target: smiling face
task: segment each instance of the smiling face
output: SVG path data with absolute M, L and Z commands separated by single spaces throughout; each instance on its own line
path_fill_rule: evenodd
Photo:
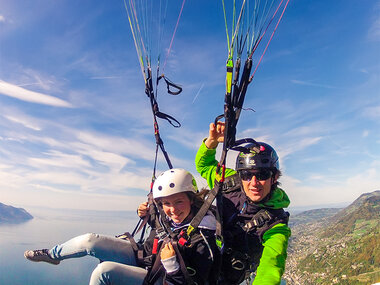
M 179 193 L 164 197 L 160 199 L 164 213 L 175 223 L 180 223 L 184 221 L 188 216 L 191 212 L 191 207 L 192 203 L 190 199 L 186 193 L 182 192 L 183 193 Z
M 277 181 L 278 176 L 272 177 L 274 176 L 267 177 L 267 175 L 262 175 L 261 171 L 253 169 L 248 171 L 252 174 L 247 173 L 244 175 L 240 175 L 242 179 L 242 183 L 245 194 L 254 202 L 259 202 L 263 200 L 270 193 L 272 185 Z

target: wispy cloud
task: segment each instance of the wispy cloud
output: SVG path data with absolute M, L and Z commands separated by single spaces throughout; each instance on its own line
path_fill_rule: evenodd
M 40 131 L 41 129 L 41 127 L 36 124 L 25 118 L 17 117 L 9 115 L 5 115 L 4 117 L 10 121 L 13 122 L 21 124 L 27 128 L 37 131 Z
M 96 77 L 92 77 L 89 79 L 96 80 L 100 80 L 115 79 L 119 79 L 123 77 L 121 76 L 98 76 Z
M 277 151 L 282 161 L 286 159 L 289 155 L 302 150 L 306 149 L 306 148 L 316 144 L 323 139 L 321 138 L 323 137 L 308 137 L 306 138 L 299 138 L 299 140 L 294 141 L 294 140 L 289 143 L 290 144 L 281 145 L 283 146 L 279 149 Z
M 309 86 L 313 87 L 317 87 L 331 89 L 343 89 L 341 88 L 329 85 L 319 84 L 306 81 L 296 80 L 291 80 L 292 83 L 299 85 Z
M 52 106 L 59 107 L 69 107 L 67 108 L 74 107 L 70 103 L 61 99 L 48 95 L 28 90 L 18 86 L 2 81 L 0 81 L 0 94 L 18 99 L 23 101 Z
M 5 21 L 5 17 L 2 15 L 0 15 L 0 23 L 4 23 Z
M 292 202 L 291 206 L 322 205 L 328 203 L 334 204 L 332 203 L 352 202 L 363 193 L 370 192 L 380 188 L 380 184 L 378 178 L 378 170 L 374 168 L 363 171 L 352 177 L 348 176 L 345 180 L 339 179 L 335 182 L 327 181 L 327 185 L 325 176 L 316 176 L 312 177 L 321 181 L 312 186 L 308 186 L 307 181 L 300 181 L 288 176 L 281 177 L 282 186 L 287 192 Z M 327 196 L 329 200 L 325 200 Z
M 204 83 L 202 83 L 202 84 L 194 98 L 192 102 L 192 105 L 194 103 L 201 92 L 204 86 Z
M 58 151 L 51 151 L 44 154 L 48 156 L 48 158 L 39 158 L 35 157 L 29 158 L 28 162 L 35 167 L 41 168 L 52 167 L 70 168 L 73 169 L 75 168 L 79 170 L 81 168 L 86 167 L 86 168 L 91 166 L 89 162 L 85 160 L 81 156 L 77 155 L 63 153 Z
M 368 38 L 371 40 L 376 41 L 380 41 L 380 19 L 379 15 L 380 9 L 380 5 L 378 1 L 377 5 L 374 10 L 375 12 L 375 17 L 368 31 Z
M 380 119 L 380 104 L 379 106 L 375 106 L 366 108 L 363 112 L 363 115 L 369 118 L 376 119 L 376 120 Z

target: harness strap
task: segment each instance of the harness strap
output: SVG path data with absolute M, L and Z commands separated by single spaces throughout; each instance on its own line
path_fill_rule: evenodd
M 242 186 L 240 177 L 238 173 L 234 173 L 236 174 L 226 177 L 225 181 L 224 181 L 222 189 L 223 193 L 227 193 L 241 189 L 241 185 Z
M 159 133 L 159 129 L 157 121 L 157 117 L 163 119 L 167 120 L 169 123 L 175 127 L 179 127 L 182 125 L 175 118 L 169 115 L 159 111 L 158 105 L 153 88 L 152 77 L 152 73 L 150 68 L 147 69 L 147 74 L 145 90 L 146 95 L 149 97 L 151 105 L 153 116 L 155 136 L 156 140 L 156 145 L 159 146 L 163 153 L 167 163 L 170 169 L 173 169 L 171 162 L 167 153 L 164 147 L 164 145 Z M 179 94 L 182 90 L 182 88 L 176 85 L 167 79 L 162 75 L 157 80 L 157 85 L 160 78 L 164 78 L 164 79 L 167 84 L 169 93 L 174 95 Z M 170 91 L 169 85 L 178 89 L 178 92 Z M 156 147 L 156 156 L 157 158 L 158 147 Z M 155 159 L 154 171 L 155 173 L 156 161 Z
M 235 190 L 242 185 L 241 184 L 240 178 L 237 174 L 224 178 L 225 169 L 223 165 L 222 167 L 218 164 L 216 172 L 217 172 L 217 178 L 215 181 L 213 189 L 209 193 L 206 199 L 201 207 L 191 221 L 186 234 L 190 237 L 192 232 L 197 228 L 209 209 L 216 197 L 217 199 L 217 205 L 216 218 L 217 222 L 216 229 L 216 235 L 220 242 L 222 242 L 222 192 L 227 192 Z M 252 139 L 242 139 L 234 142 L 239 145 L 247 143 L 258 143 Z M 237 146 L 240 150 L 244 150 L 245 152 L 249 152 L 249 149 L 242 147 Z M 219 172 L 220 168 L 222 168 L 222 175 L 220 177 Z M 261 152 L 260 151 L 259 147 L 256 147 L 257 152 Z M 231 190 L 228 188 L 232 186 L 234 187 Z M 221 249 L 222 244 L 218 244 Z M 235 150 L 235 146 L 233 149 Z M 225 158 L 225 156 L 222 157 Z
M 201 207 L 191 221 L 187 231 L 187 235 L 191 238 L 192 233 L 196 230 L 204 217 L 215 199 L 217 195 L 220 191 L 222 187 L 223 183 L 218 182 L 220 181 L 215 181 L 214 187 L 213 188 L 209 193 L 207 197 Z M 218 218 L 218 210 L 217 213 L 217 223 L 216 236 L 218 236 L 222 237 L 220 220 Z
M 176 253 L 176 257 L 179 262 L 180 266 L 180 269 L 184 275 L 185 276 L 186 284 L 194 284 L 194 282 L 190 276 L 185 263 L 181 254 L 179 250 L 178 244 L 177 242 L 172 240 L 173 249 L 174 249 Z
M 167 85 L 167 92 L 172 95 L 177 95 L 181 93 L 182 91 L 182 87 L 176 84 L 171 81 L 163 74 L 157 78 L 157 85 L 159 81 L 159 80 L 164 79 L 164 80 Z M 174 91 L 170 89 L 172 87 L 177 90 L 175 91 Z
M 251 220 L 244 225 L 244 230 L 248 232 L 254 228 L 259 228 L 263 226 L 266 222 L 268 222 L 273 219 L 274 216 L 269 213 L 266 209 L 261 209 L 253 216 Z
M 143 285 L 150 285 L 155 283 L 165 272 L 165 270 L 161 262 L 161 257 L 159 253 L 161 252 L 163 245 L 168 243 L 170 241 L 173 246 L 173 248 L 176 254 L 176 257 L 180 265 L 180 269 L 181 271 L 184 275 L 186 282 L 185 284 L 194 284 L 194 282 L 189 273 L 178 246 L 178 243 L 172 239 L 167 238 L 160 244 L 157 256 L 152 266 L 149 270 L 145 278 L 144 277 Z
M 140 219 L 138 223 L 133 231 L 131 235 L 134 237 L 137 233 L 143 229 L 143 230 L 140 237 L 140 241 L 142 241 L 144 239 L 144 235 L 146 228 L 147 225 L 149 220 L 149 215 L 148 215 L 143 218 L 145 219 Z
M 256 231 L 259 238 L 262 243 L 262 238 L 265 232 L 270 228 L 279 223 L 288 223 L 289 213 L 281 209 L 275 210 L 278 214 L 273 213 L 267 209 L 261 209 L 252 217 L 250 221 L 243 226 L 243 230 L 247 232 Z
M 243 71 L 240 82 L 239 87 L 236 86 L 238 85 L 234 85 L 234 91 L 233 96 L 232 103 L 235 108 L 235 117 L 233 121 L 234 127 L 235 129 L 238 120 L 240 116 L 241 111 L 244 101 L 249 82 L 250 73 L 252 68 L 252 59 L 248 58 L 245 63 L 244 66 Z
M 148 271 L 148 272 L 143 281 L 143 285 L 149 285 L 154 284 L 165 271 L 161 263 L 161 259 L 160 254 L 157 254 L 157 257 L 156 257 L 152 266 Z M 161 243 L 160 250 L 162 246 L 162 244 Z
M 131 234 L 128 232 L 125 233 L 125 234 L 129 241 L 136 255 L 137 264 L 140 266 L 144 264 L 144 259 L 143 250 L 138 247 L 138 245 Z

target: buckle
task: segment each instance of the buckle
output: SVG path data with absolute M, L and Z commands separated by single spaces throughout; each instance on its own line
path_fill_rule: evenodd
M 179 238 L 178 243 L 183 246 L 187 245 L 188 243 L 188 237 L 187 233 L 183 230 L 182 229 L 179 235 L 181 237 Z

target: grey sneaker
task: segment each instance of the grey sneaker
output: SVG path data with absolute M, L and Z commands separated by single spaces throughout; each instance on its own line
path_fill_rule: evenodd
M 52 259 L 48 252 L 48 249 L 43 249 L 41 250 L 29 250 L 24 252 L 24 257 L 29 260 L 31 261 L 38 262 L 46 262 L 51 264 L 58 265 L 60 262 L 60 260 Z

